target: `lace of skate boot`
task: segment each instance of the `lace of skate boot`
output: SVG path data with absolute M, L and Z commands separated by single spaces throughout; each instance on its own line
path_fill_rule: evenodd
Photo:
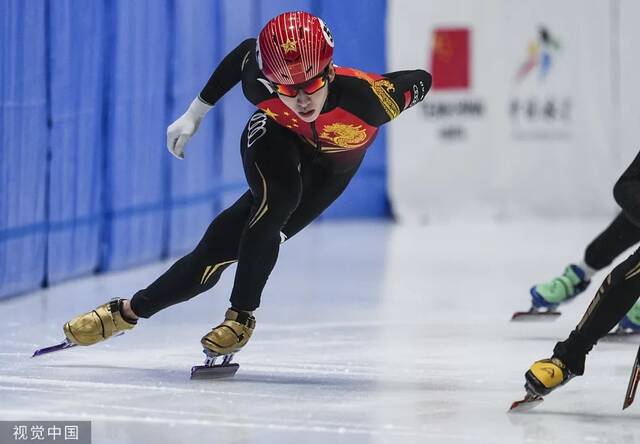
M 559 358 L 551 357 L 553 358 L 535 361 L 525 375 L 526 382 L 525 387 L 528 392 L 540 396 L 545 396 L 558 387 L 566 384 L 569 380 L 575 376 L 565 365 Z
M 109 302 L 98 307 L 90 312 L 80 315 L 68 322 L 64 324 L 63 329 L 65 335 L 70 342 L 79 345 L 91 345 L 109 338 L 115 334 L 134 328 L 137 322 L 131 322 L 123 318 L 120 310 L 123 299 L 114 298 Z
M 573 298 L 586 289 L 591 281 L 585 279 L 585 273 L 581 268 L 572 264 L 566 267 L 562 275 L 544 283 L 539 284 L 531 288 L 532 304 L 536 307 L 554 307 Z
M 201 343 L 204 348 L 218 354 L 228 354 L 237 352 L 247 343 L 251 336 L 256 324 L 255 318 L 247 313 L 238 311 L 232 309 L 228 309 L 225 315 L 225 320 L 202 338 Z

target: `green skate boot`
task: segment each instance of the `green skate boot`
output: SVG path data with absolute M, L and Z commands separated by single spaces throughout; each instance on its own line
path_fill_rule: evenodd
M 570 264 L 565 269 L 562 275 L 544 283 L 534 285 L 530 290 L 532 301 L 532 306 L 537 309 L 545 308 L 549 309 L 553 309 L 562 303 L 568 302 L 582 292 L 589 286 L 590 282 L 586 277 L 586 272 L 576 265 Z
M 554 320 L 561 314 L 557 309 L 558 305 L 569 301 L 581 293 L 589 286 L 590 282 L 585 271 L 577 265 L 569 264 L 565 269 L 562 275 L 555 278 L 547 282 L 535 285 L 530 289 L 531 303 L 531 308 L 527 311 L 515 312 L 512 316 L 511 321 Z

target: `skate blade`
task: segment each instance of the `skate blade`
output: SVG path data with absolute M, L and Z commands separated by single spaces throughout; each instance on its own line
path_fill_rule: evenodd
M 203 366 L 193 366 L 191 370 L 191 374 L 190 379 L 194 380 L 195 379 L 219 379 L 224 378 L 233 377 L 239 368 L 239 364 L 234 363 L 230 364 L 209 366 L 201 365 Z
M 630 406 L 634 401 L 637 389 L 640 382 L 640 348 L 639 348 L 635 359 L 627 389 L 622 409 L 624 410 Z
M 527 394 L 524 399 L 517 401 L 513 402 L 510 407 L 508 411 L 510 413 L 519 413 L 528 411 L 536 407 L 541 404 L 545 400 L 541 397 L 536 395 Z
M 533 322 L 531 321 L 540 322 L 552 322 L 556 320 L 562 313 L 558 311 L 538 311 L 530 310 L 528 311 L 515 312 L 512 316 L 511 319 L 512 322 Z
M 78 344 L 71 343 L 66 339 L 58 344 L 38 349 L 33 352 L 32 358 L 46 354 L 63 350 L 69 348 L 74 347 Z
M 35 350 L 32 356 L 32 358 L 46 354 L 63 350 L 74 347 L 78 345 L 69 341 L 66 337 L 61 343 L 55 345 L 42 348 Z M 114 337 L 122 336 L 125 332 L 121 332 L 113 336 Z

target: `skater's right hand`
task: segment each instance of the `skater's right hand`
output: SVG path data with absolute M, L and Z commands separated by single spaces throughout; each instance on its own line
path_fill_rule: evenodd
M 204 116 L 213 106 L 206 104 L 196 97 L 193 101 L 187 111 L 175 121 L 167 128 L 167 147 L 170 153 L 179 159 L 184 159 L 184 148 L 189 139 L 195 134 Z

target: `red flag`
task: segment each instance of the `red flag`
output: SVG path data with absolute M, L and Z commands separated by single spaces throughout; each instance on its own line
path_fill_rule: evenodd
M 431 56 L 431 71 L 433 78 L 432 88 L 435 90 L 452 89 L 466 89 L 470 87 L 470 32 L 468 28 L 441 28 L 434 30 L 433 36 L 433 44 Z

